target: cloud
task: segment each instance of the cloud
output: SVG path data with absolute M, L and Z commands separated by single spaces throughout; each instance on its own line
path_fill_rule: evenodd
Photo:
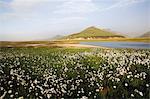
M 83 17 L 93 12 L 101 12 L 110 10 L 116 8 L 118 8 L 126 6 L 137 3 L 144 1 L 146 0 L 112 0 L 112 5 L 108 5 L 108 7 L 104 7 L 100 8 L 101 3 L 106 1 L 101 0 L 99 4 L 95 4 L 97 3 L 93 1 L 95 0 L 11 0 L 13 1 L 9 2 L 0 1 L 0 9 L 9 9 L 9 11 L 7 11 L 4 13 L 0 13 L 0 18 L 7 19 L 18 18 L 16 17 L 20 18 L 27 19 L 39 16 L 40 15 L 45 12 L 45 13 L 50 14 L 47 16 L 62 16 L 80 17 L 78 16 Z
M 44 11 L 46 8 L 46 12 L 49 13 L 51 10 L 53 6 L 53 3 L 57 1 L 60 1 L 58 0 L 54 1 L 56 0 L 11 0 L 13 1 L 9 2 L 0 1 L 0 9 L 1 9 L 5 12 L 1 13 L 0 11 L 0 20 L 8 20 L 6 19 L 10 20 L 19 19 L 17 20 L 21 19 L 25 20 L 32 19 L 39 17 L 41 14 L 42 16 L 42 9 L 45 8 Z M 8 11 L 5 10 L 8 9 Z
M 0 1 L 0 8 L 7 7 L 8 5 L 9 4 L 3 1 Z
M 142 32 L 145 29 L 149 29 L 147 25 L 145 23 L 147 19 L 146 18 L 147 16 L 141 14 L 147 12 L 141 9 L 138 14 L 132 14 L 134 15 L 138 15 L 133 18 L 132 16 L 126 16 L 119 19 L 122 20 L 122 24 L 117 24 L 119 23 L 118 19 L 120 12 L 118 14 L 118 18 L 117 16 L 114 20 L 112 13 L 106 13 L 105 15 L 105 12 L 114 11 L 117 9 L 130 7 L 135 4 L 138 4 L 147 0 L 0 0 L 0 39 L 3 40 L 29 40 L 45 37 L 49 37 L 58 34 L 64 34 L 77 32 L 81 30 L 83 28 L 87 26 L 94 25 L 94 24 L 99 26 L 108 27 L 114 30 L 120 31 L 122 32 L 126 31 L 129 32 L 138 31 Z M 138 6 L 135 7 L 139 10 Z M 104 15 L 100 16 L 102 12 L 103 14 Z M 127 9 L 128 12 L 129 11 L 131 9 Z M 143 11 L 143 13 L 140 12 Z M 140 17 L 143 16 L 142 18 Z M 125 21 L 128 20 L 130 21 Z
M 62 5 L 58 7 L 56 11 L 53 12 L 56 14 L 68 14 L 66 15 L 71 14 L 84 14 L 92 12 L 97 10 L 97 9 L 96 5 L 91 1 L 93 0 L 67 0 L 69 1 L 65 1 Z
M 2 6 L 6 6 L 4 7 L 9 8 L 9 11 L 4 13 L 0 13 L 0 20 L 16 20 L 16 22 L 19 21 L 23 20 L 25 21 L 42 20 L 40 21 L 47 19 L 48 21 L 49 19 L 52 20 L 48 22 L 59 23 L 61 23 L 71 21 L 75 22 L 75 20 L 84 20 L 87 14 L 97 10 L 97 8 L 93 2 L 92 0 L 13 0 L 10 2 L 0 2 L 1 7 Z M 46 19 L 42 19 L 43 18 L 44 18 Z
M 34 8 L 36 8 L 39 7 L 40 5 L 45 4 L 51 1 L 51 0 L 14 0 L 9 5 L 14 11 L 23 11 L 24 12 L 24 11 L 31 11 L 34 10 Z M 53 0 L 52 1 L 53 1 Z
M 99 10 L 101 12 L 111 10 L 111 9 L 124 7 L 134 4 L 146 1 L 147 0 L 114 0 L 114 2 L 117 2 L 108 7 L 102 8 Z

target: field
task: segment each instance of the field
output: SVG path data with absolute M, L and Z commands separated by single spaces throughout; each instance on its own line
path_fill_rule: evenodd
M 9 99 L 12 98 L 28 98 L 33 99 L 37 98 L 41 99 L 56 98 L 81 98 L 85 99 L 90 98 L 114 98 L 112 99 L 121 98 L 150 98 L 150 50 L 145 50 L 123 49 L 111 49 L 89 48 L 51 48 L 47 47 L 27 48 L 1 48 L 0 51 L 0 94 L 1 98 Z

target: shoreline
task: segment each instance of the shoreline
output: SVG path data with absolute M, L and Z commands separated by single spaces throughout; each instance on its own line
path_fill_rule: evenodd
M 67 42 L 65 41 L 72 42 L 121 42 L 119 41 L 124 42 L 139 42 L 150 43 L 150 37 L 146 37 L 148 38 L 115 38 L 101 39 L 76 39 L 62 40 L 57 40 L 60 41 Z
M 56 46 L 61 47 L 71 47 L 84 48 L 106 48 L 108 47 L 97 46 L 91 45 L 79 44 L 56 44 Z
M 19 44 L 15 43 L 17 44 L 10 44 L 0 45 L 0 48 L 17 48 L 21 47 L 25 48 L 32 47 L 46 47 L 61 48 L 70 48 L 68 47 L 73 48 L 100 48 L 107 49 L 105 48 L 109 49 L 106 47 L 98 46 L 90 45 L 75 43 L 63 43 L 65 44 L 62 43 L 58 44 L 60 43 L 51 44 L 47 44 L 49 43 L 45 44 L 41 43 L 42 44 L 38 43 L 40 44 L 37 43 L 33 44 L 25 43 L 27 44 Z

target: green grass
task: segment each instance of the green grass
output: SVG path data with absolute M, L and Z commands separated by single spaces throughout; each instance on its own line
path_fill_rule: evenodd
M 149 76 L 150 76 L 149 65 L 150 65 L 149 61 L 150 50 L 126 49 L 116 49 L 82 48 L 53 48 L 42 47 L 38 48 L 0 48 L 0 81 L 1 79 L 0 87 L 1 91 L 0 95 L 7 99 L 12 98 L 17 98 L 21 97 L 29 99 L 42 98 L 40 97 L 47 98 L 80 98 L 84 96 L 94 99 L 92 98 L 96 97 L 97 99 L 104 98 L 115 98 L 113 99 L 120 98 L 149 98 L 149 83 L 150 85 Z
M 65 39 L 70 38 L 68 39 L 81 38 L 96 38 L 107 37 L 105 38 L 110 37 L 125 37 L 118 34 L 113 33 L 108 31 L 102 30 L 94 27 L 90 27 L 78 33 L 74 34 L 64 37 Z

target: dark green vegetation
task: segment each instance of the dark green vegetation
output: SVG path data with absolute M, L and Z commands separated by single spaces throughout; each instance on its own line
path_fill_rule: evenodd
M 89 38 L 93 39 L 102 38 L 108 38 L 115 37 L 124 38 L 124 36 L 118 34 L 108 31 L 99 29 L 95 27 L 90 27 L 86 29 L 78 33 L 77 33 L 64 37 L 64 39 L 72 39 L 81 38 L 85 39 Z
M 0 87 L 0 98 L 10 99 L 11 98 L 17 98 L 21 97 L 26 99 L 28 98 L 33 99 L 38 98 L 42 99 L 55 98 L 98 98 L 96 99 L 105 98 L 114 98 L 112 99 L 120 98 L 118 99 L 125 98 L 149 98 L 150 88 L 150 50 L 138 50 L 126 49 L 122 50 L 114 49 L 88 49 L 81 48 L 83 49 L 67 48 L 0 48 L 0 82 L 1 80 Z

